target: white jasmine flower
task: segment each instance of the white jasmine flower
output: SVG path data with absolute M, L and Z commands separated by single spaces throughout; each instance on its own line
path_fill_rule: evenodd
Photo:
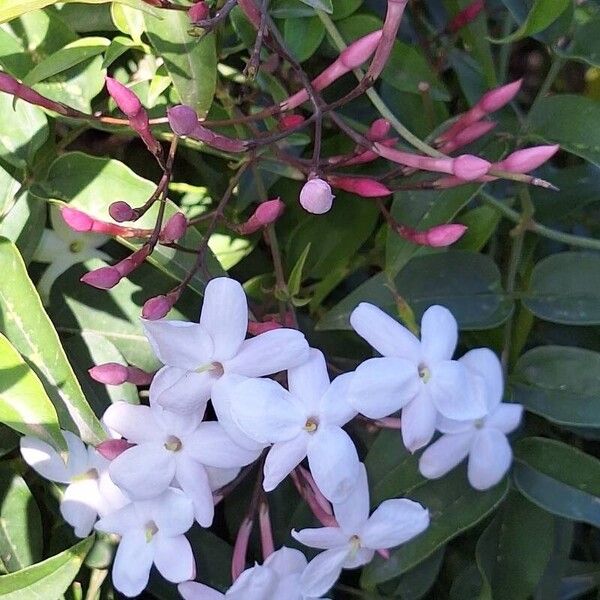
M 174 583 L 185 581 L 195 577 L 195 562 L 191 546 L 183 534 L 191 528 L 194 518 L 192 502 L 179 490 L 170 488 L 159 496 L 150 500 L 133 502 L 119 510 L 99 520 L 95 526 L 97 530 L 120 535 L 121 539 L 116 553 L 112 570 L 113 583 L 116 589 L 130 597 L 140 594 L 147 585 L 153 563 L 164 578 Z
M 483 418 L 465 421 L 454 421 L 447 419 L 441 419 L 437 428 L 444 434 L 425 450 L 419 461 L 420 472 L 427 478 L 434 479 L 443 476 L 455 467 L 468 456 L 468 479 L 472 486 L 479 490 L 485 490 L 497 484 L 508 470 L 512 461 L 512 451 L 506 435 L 518 427 L 522 416 L 523 409 L 522 405 L 501 403 L 503 392 L 503 377 L 500 362 L 491 350 L 482 348 L 470 351 L 458 361 L 484 379 L 488 409 L 488 414 Z
M 479 376 L 469 373 L 464 364 L 451 360 L 457 344 L 458 333 L 456 320 L 448 310 L 441 306 L 432 306 L 424 313 L 421 324 L 421 340 L 414 336 L 411 332 L 374 305 L 362 303 L 351 313 L 350 321 L 355 331 L 384 357 L 366 360 L 357 368 L 351 385 L 349 400 L 359 412 L 370 418 L 382 418 L 402 409 L 402 435 L 405 446 L 412 452 L 426 445 L 434 435 L 438 412 L 447 418 L 460 420 L 480 418 L 486 413 L 486 404 L 481 392 L 481 384 L 473 380 Z
M 44 229 L 39 243 L 33 257 L 33 261 L 49 264 L 37 284 L 37 288 L 43 303 L 48 304 L 52 285 L 57 278 L 69 268 L 75 264 L 94 258 L 110 261 L 110 257 L 105 253 L 96 249 L 108 241 L 108 236 L 91 233 L 79 233 L 68 227 L 61 216 L 60 210 L 55 207 L 50 207 L 50 218 L 52 229 Z
M 170 412 L 157 405 L 146 406 L 117 402 L 108 408 L 103 418 L 108 427 L 117 432 L 130 442 L 136 445 L 126 450 L 111 462 L 109 470 L 112 479 L 134 499 L 141 500 L 155 497 L 174 484 L 179 486 L 193 502 L 197 521 L 207 528 L 212 523 L 214 509 L 211 485 L 205 466 L 228 469 L 249 464 L 257 458 L 257 453 L 238 446 L 217 422 L 201 422 L 203 413 L 184 415 Z
M 300 580 L 300 588 L 307 594 L 319 596 L 332 587 L 343 569 L 352 569 L 370 563 L 377 549 L 388 549 L 408 541 L 424 531 L 429 526 L 429 512 L 418 503 L 407 499 L 393 499 L 385 501 L 369 516 L 369 495 L 366 468 L 361 464 L 355 489 L 345 502 L 333 505 L 335 517 L 340 526 L 336 527 L 311 528 L 298 531 L 292 530 L 292 536 L 304 545 L 325 550 L 310 561 Z
M 215 278 L 207 285 L 199 324 L 170 320 L 142 321 L 147 336 L 157 356 L 165 365 L 154 377 L 151 388 L 151 394 L 158 403 L 169 409 L 187 413 L 203 408 L 211 395 L 213 385 L 225 374 L 237 374 L 250 377 L 258 377 L 278 372 L 306 361 L 309 346 L 301 332 L 284 328 L 272 330 L 245 341 L 248 321 L 248 310 L 246 297 L 241 284 L 229 278 Z
M 347 389 L 353 374 L 345 374 L 330 382 L 324 357 L 320 351 L 311 349 L 308 360 L 302 365 L 288 370 L 288 391 L 271 379 L 248 379 L 239 383 L 235 388 L 230 408 L 233 421 L 248 436 L 260 444 L 272 444 L 265 461 L 263 486 L 266 491 L 272 490 L 306 457 L 317 485 L 326 498 L 332 501 L 341 501 L 350 493 L 358 476 L 359 462 L 354 444 L 342 427 L 357 413 L 346 401 Z
M 74 527 L 75 535 L 82 538 L 89 535 L 98 516 L 103 516 L 127 504 L 129 500 L 111 480 L 107 470 L 109 462 L 96 452 L 92 446 L 87 447 L 79 437 L 68 431 L 61 431 L 68 445 L 68 453 L 66 464 L 56 450 L 46 443 L 36 438 L 27 436 L 21 438 L 20 443 L 21 454 L 26 462 L 43 477 L 49 480 L 67 485 L 60 503 L 60 512 L 67 523 Z
M 300 578 L 307 565 L 306 557 L 298 550 L 283 547 L 270 555 L 262 565 L 256 565 L 243 572 L 225 594 L 219 592 L 203 584 L 192 582 L 182 583 L 177 587 L 184 600 L 273 600 L 277 599 L 294 600 L 317 600 L 314 596 L 310 597 L 303 594 L 300 588 Z

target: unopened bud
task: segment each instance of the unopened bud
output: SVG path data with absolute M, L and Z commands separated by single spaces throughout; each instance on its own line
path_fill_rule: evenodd
M 180 212 L 175 212 L 168 220 L 164 226 L 160 234 L 160 238 L 161 242 L 167 244 L 175 242 L 181 238 L 185 233 L 188 226 L 188 222 L 184 214 Z
M 167 114 L 170 126 L 174 133 L 179 136 L 186 136 L 191 134 L 198 124 L 198 115 L 192 107 L 185 105 L 178 105 L 168 109 Z
M 456 224 L 448 224 L 434 227 L 424 232 L 416 232 L 410 241 L 423 245 L 434 247 L 445 247 L 450 245 L 457 241 L 464 234 L 467 229 L 466 225 Z
M 362 197 L 369 198 L 387 196 L 393 193 L 387 186 L 373 179 L 360 177 L 347 177 L 331 176 L 327 178 L 333 187 L 352 193 Z
M 453 164 L 453 174 L 457 177 L 466 181 L 473 181 L 486 174 L 491 167 L 491 163 L 476 156 L 470 155 L 462 155 L 454 159 Z
M 127 450 L 135 446 L 135 444 L 133 444 L 124 439 L 109 439 L 98 444 L 95 448 L 98 453 L 106 459 L 111 461 Z
M 490 121 L 477 121 L 456 134 L 454 138 L 447 140 L 440 148 L 441 152 L 448 154 L 457 150 L 465 146 L 482 137 L 496 127 L 497 123 Z
M 485 93 L 477 103 L 487 114 L 495 112 L 513 100 L 520 90 L 522 83 L 522 78 L 511 83 L 496 88 Z
M 142 107 L 140 100 L 135 93 L 115 79 L 106 76 L 106 85 L 108 92 L 122 112 L 127 116 L 131 118 L 138 114 Z
M 196 23 L 205 20 L 209 15 L 209 8 L 203 0 L 199 0 L 201 1 L 196 2 L 193 6 L 188 9 L 187 13 L 189 18 L 192 23 Z
M 66 206 L 60 208 L 64 222 L 72 229 L 78 232 L 87 232 L 91 231 L 94 225 L 94 219 L 85 213 L 77 209 Z
M 372 123 L 368 130 L 365 137 L 371 141 L 382 141 L 386 138 L 389 133 L 391 129 L 391 124 L 387 119 L 383 118 L 379 118 Z
M 448 32 L 455 33 L 461 29 L 474 21 L 484 8 L 484 4 L 483 0 L 474 0 L 456 15 L 448 24 L 446 28 Z
M 378 30 L 360 38 L 351 44 L 341 52 L 338 60 L 342 63 L 347 70 L 351 70 L 357 68 L 370 58 L 375 51 L 381 39 L 383 31 Z
M 249 321 L 248 324 L 248 334 L 255 336 L 276 329 L 282 328 L 284 326 L 276 321 L 272 320 L 263 322 Z
M 150 253 L 152 249 L 149 244 L 144 244 L 143 246 L 128 257 L 115 264 L 114 268 L 120 273 L 121 277 L 125 277 L 141 265 Z
M 160 295 L 149 299 L 144 304 L 142 311 L 142 317 L 149 320 L 157 320 L 163 318 L 171 309 L 174 303 L 175 299 L 167 295 Z
M 515 173 L 526 173 L 539 167 L 553 156 L 559 149 L 560 145 L 542 145 L 515 151 L 503 160 L 493 166 L 498 169 Z
M 307 211 L 313 214 L 323 214 L 327 212 L 331 209 L 334 197 L 332 193 L 330 185 L 322 179 L 318 178 L 314 178 L 307 181 L 300 192 L 299 200 L 302 207 Z
M 119 385 L 126 382 L 128 374 L 126 366 L 112 362 L 94 366 L 88 370 L 90 377 L 96 381 L 108 385 Z
M 135 217 L 135 212 L 132 208 L 127 202 L 123 201 L 117 201 L 112 203 L 109 207 L 109 213 L 112 219 L 118 222 L 132 221 Z
M 5 73 L 0 72 L 0 91 L 13 95 L 17 95 L 20 89 L 21 85 L 16 79 L 9 75 Z
M 285 205 L 279 198 L 267 201 L 260 204 L 255 211 L 246 222 L 238 226 L 237 231 L 243 235 L 249 235 L 274 222 L 284 213 Z
M 113 287 L 121 280 L 122 276 L 117 268 L 110 266 L 106 266 L 87 273 L 80 278 L 80 281 L 99 289 L 109 289 Z
M 278 124 L 281 131 L 284 131 L 295 128 L 303 123 L 305 119 L 302 115 L 294 114 L 289 114 L 281 117 Z

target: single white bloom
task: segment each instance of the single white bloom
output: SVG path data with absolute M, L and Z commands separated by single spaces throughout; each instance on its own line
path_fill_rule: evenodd
M 512 460 L 512 451 L 506 435 L 518 427 L 522 416 L 523 409 L 522 405 L 501 403 L 503 392 L 503 377 L 500 362 L 495 354 L 489 349 L 482 348 L 470 351 L 458 361 L 484 379 L 488 409 L 488 414 L 483 418 L 465 421 L 454 421 L 447 419 L 440 419 L 437 428 L 444 434 L 425 450 L 419 461 L 420 472 L 427 478 L 434 479 L 443 476 L 455 467 L 468 456 L 468 480 L 475 489 L 484 490 L 496 485 L 504 476 L 510 467 Z
M 214 385 L 225 374 L 237 374 L 250 377 L 258 377 L 282 371 L 306 361 L 309 347 L 302 333 L 295 330 L 283 328 L 263 333 L 251 339 L 245 340 L 248 321 L 248 310 L 246 297 L 242 286 L 235 280 L 223 277 L 212 280 L 207 284 L 199 323 L 194 323 L 170 320 L 142 320 L 143 327 L 156 355 L 165 366 L 154 377 L 150 391 L 156 402 L 169 409 L 187 413 L 204 408 Z
M 469 374 L 464 364 L 451 359 L 457 345 L 458 333 L 456 321 L 448 309 L 435 305 L 425 311 L 421 324 L 421 340 L 376 306 L 362 302 L 351 314 L 350 320 L 354 330 L 384 357 L 367 360 L 357 367 L 351 386 L 349 400 L 359 412 L 370 418 L 382 418 L 402 409 L 402 434 L 405 447 L 413 452 L 429 443 L 434 434 L 438 413 L 448 418 L 461 420 L 480 418 L 487 412 L 480 385 L 472 380 L 478 376 Z
M 406 542 L 423 532 L 429 526 L 429 512 L 418 503 L 407 499 L 393 499 L 385 501 L 369 516 L 369 493 L 366 469 L 361 462 L 359 474 L 355 488 L 352 493 L 344 503 L 333 505 L 335 517 L 339 525 L 334 527 L 311 528 L 298 531 L 292 530 L 292 536 L 304 545 L 325 550 L 310 561 L 300 580 L 300 588 L 308 595 L 319 596 L 331 588 L 340 575 L 342 569 L 353 569 L 369 563 L 378 549 L 388 549 Z
M 332 192 L 331 187 L 325 180 L 315 177 L 307 181 L 302 188 L 300 192 L 299 199 L 300 204 L 307 212 L 315 214 L 323 214 L 329 211 L 332 207 L 333 201 L 335 197 Z
M 68 453 L 66 464 L 56 450 L 46 443 L 36 438 L 27 436 L 21 438 L 20 443 L 21 454 L 26 462 L 43 477 L 49 480 L 67 485 L 60 503 L 60 510 L 65 521 L 74 527 L 75 535 L 82 538 L 89 535 L 98 516 L 104 516 L 124 506 L 130 501 L 111 480 L 107 470 L 109 463 L 91 446 L 87 447 L 79 437 L 68 431 L 61 431 L 68 445 Z
M 52 285 L 57 278 L 69 268 L 75 264 L 94 258 L 110 261 L 110 257 L 105 253 L 96 249 L 108 241 L 109 237 L 93 233 L 83 233 L 77 232 L 68 227 L 64 221 L 58 208 L 53 206 L 50 210 L 50 218 L 53 229 L 44 229 L 39 243 L 33 257 L 33 261 L 49 264 L 37 284 L 37 288 L 43 303 L 48 304 Z
M 330 383 L 324 356 L 320 351 L 311 348 L 308 360 L 302 365 L 288 370 L 288 391 L 275 381 L 268 379 L 248 379 L 239 383 L 231 401 L 231 416 L 236 425 L 248 436 L 259 444 L 273 444 L 265 459 L 263 487 L 267 492 L 272 490 L 307 456 L 309 467 L 317 485 L 325 497 L 332 501 L 342 501 L 351 492 L 359 472 L 359 460 L 354 444 L 342 427 L 356 415 L 356 411 L 346 402 L 347 390 L 353 374 L 343 374 Z
M 109 470 L 112 479 L 134 499 L 141 500 L 155 497 L 172 485 L 178 485 L 193 502 L 196 520 L 204 527 L 211 526 L 214 514 L 213 496 L 206 466 L 228 469 L 242 466 L 254 462 L 258 453 L 249 451 L 237 445 L 217 422 L 202 422 L 203 413 L 184 415 L 168 411 L 157 405 L 147 406 L 118 402 L 109 407 L 103 417 L 104 422 L 130 442 L 136 445 L 126 450 L 111 462 Z
M 164 578 L 174 583 L 179 583 L 195 577 L 195 563 L 192 549 L 184 534 L 191 528 L 194 518 L 192 502 L 179 490 L 171 488 L 151 500 L 133 502 L 121 509 L 99 520 L 95 525 L 96 530 L 120 535 L 121 539 L 115 557 L 112 570 L 113 583 L 116 589 L 130 597 L 140 594 L 147 585 L 150 571 L 153 563 Z
M 303 594 L 300 588 L 300 578 L 307 565 L 306 557 L 298 550 L 282 547 L 269 556 L 262 565 L 256 565 L 244 571 L 227 591 L 223 594 L 203 584 L 192 582 L 182 583 L 177 587 L 184 600 L 275 600 L 279 599 L 292 600 L 317 600 L 314 596 L 310 597 Z

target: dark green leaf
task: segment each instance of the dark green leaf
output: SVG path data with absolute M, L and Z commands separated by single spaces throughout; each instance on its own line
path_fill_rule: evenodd
M 316 15 L 315 17 L 286 19 L 283 30 L 284 37 L 287 47 L 294 58 L 299 62 L 303 62 L 312 56 L 320 45 L 325 35 L 325 29 L 320 19 Z
M 559 55 L 572 60 L 578 60 L 594 67 L 600 67 L 600 17 L 594 17 L 585 23 L 577 26 L 570 44 L 565 49 L 557 48 L 556 51 Z

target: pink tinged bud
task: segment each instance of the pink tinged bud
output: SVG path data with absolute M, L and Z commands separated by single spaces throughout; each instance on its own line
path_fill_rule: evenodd
M 109 289 L 113 287 L 121 280 L 122 276 L 117 268 L 110 266 L 106 266 L 87 273 L 81 277 L 80 281 L 94 287 L 101 289 Z
M 247 221 L 237 227 L 237 231 L 243 235 L 249 235 L 274 222 L 283 214 L 286 205 L 278 198 L 261 203 Z
M 187 219 L 184 214 L 180 212 L 177 212 L 169 218 L 162 230 L 160 234 L 160 238 L 161 242 L 167 244 L 172 243 L 180 239 L 186 232 L 188 225 Z
M 167 112 L 169 123 L 174 133 L 179 136 L 186 136 L 192 133 L 198 123 L 198 115 L 192 107 L 185 105 L 178 105 L 168 109 Z
M 201 1 L 195 3 L 187 12 L 189 18 L 192 23 L 196 23 L 205 20 L 209 15 L 209 8 L 203 0 L 199 0 Z
M 274 545 L 272 529 L 268 505 L 266 502 L 262 502 L 259 507 L 258 514 L 259 512 L 259 526 L 263 559 L 266 560 L 274 551 Z
M 448 24 L 446 28 L 450 33 L 455 33 L 475 20 L 477 17 L 484 9 L 484 4 L 483 0 L 475 0 L 457 14 Z
M 484 136 L 497 126 L 497 123 L 490 121 L 479 121 L 468 126 L 463 130 L 457 133 L 457 135 L 452 139 L 447 140 L 440 148 L 441 152 L 448 154 L 457 150 L 467 145 Z
M 490 162 L 472 155 L 462 155 L 454 159 L 453 166 L 453 174 L 461 179 L 468 181 L 473 181 L 486 174 L 492 166 Z
M 109 207 L 109 214 L 111 218 L 118 222 L 130 221 L 134 219 L 136 215 L 134 210 L 132 208 L 127 202 L 123 201 L 118 201 L 112 203 Z
M 154 377 L 155 373 L 149 373 L 141 369 L 131 366 L 127 366 L 127 382 L 131 383 L 137 386 L 142 386 L 149 385 L 152 381 Z
M 135 446 L 135 444 L 133 444 L 124 439 L 110 439 L 102 442 L 95 447 L 98 453 L 106 459 L 111 461 L 127 450 Z
M 145 303 L 142 309 L 142 317 L 149 320 L 157 320 L 163 318 L 169 311 L 172 307 L 176 299 L 167 295 L 160 295 L 149 299 Z
M 330 185 L 322 179 L 318 178 L 314 178 L 308 180 L 304 185 L 300 193 L 299 200 L 302 207 L 308 212 L 314 214 L 323 214 L 327 212 L 331 209 L 334 197 L 332 193 Z
M 383 118 L 379 118 L 372 123 L 368 130 L 365 137 L 371 141 L 383 141 L 389 133 L 391 129 L 391 124 L 387 120 Z
M 390 556 L 390 553 L 388 549 L 378 549 L 377 552 L 384 560 L 389 560 Z
M 305 119 L 302 115 L 292 114 L 281 116 L 278 126 L 281 131 L 285 131 L 291 129 L 293 129 L 304 123 Z
M 487 115 L 496 111 L 497 111 L 514 99 L 520 90 L 522 85 L 522 78 L 509 84 L 504 85 L 489 91 L 485 93 L 477 103 Z
M 0 73 L 0 91 L 13 95 L 17 95 L 21 86 L 19 82 L 11 76 L 5 73 Z
M 387 186 L 373 179 L 357 177 L 345 177 L 331 176 L 327 178 L 333 187 L 352 193 L 362 197 L 369 198 L 387 196 L 393 193 Z
M 460 224 L 448 224 L 434 227 L 428 230 L 421 232 L 414 231 L 406 238 L 415 243 L 421 245 L 433 247 L 445 247 L 450 245 L 459 240 L 468 228 Z
M 267 321 L 263 322 L 249 321 L 248 324 L 248 334 L 255 336 L 276 329 L 282 328 L 284 326 L 280 323 L 275 321 Z
M 526 173 L 537 168 L 551 158 L 559 149 L 560 145 L 543 145 L 515 151 L 503 160 L 495 164 L 494 168 L 515 173 Z
M 338 59 L 348 71 L 357 68 L 369 59 L 376 49 L 381 39 L 383 32 L 382 30 L 377 30 L 355 41 L 342 51 Z
M 141 265 L 150 253 L 152 248 L 148 245 L 145 244 L 131 255 L 113 266 L 120 273 L 121 277 L 125 277 Z
M 106 76 L 106 85 L 108 92 L 123 113 L 130 118 L 135 116 L 143 109 L 140 101 L 136 94 L 115 79 Z
M 249 540 L 253 525 L 253 521 L 245 517 L 241 524 L 237 534 L 232 557 L 231 569 L 232 579 L 234 582 L 245 569 L 246 559 Z
M 94 219 L 85 213 L 77 209 L 65 206 L 60 209 L 64 221 L 72 230 L 79 232 L 87 232 L 92 231 L 94 224 Z
M 111 362 L 95 366 L 89 369 L 88 372 L 91 378 L 100 383 L 108 385 L 119 385 L 126 382 L 128 376 L 127 367 L 117 363 Z
M 261 15 L 257 6 L 254 0 L 238 0 L 238 5 L 246 17 L 257 30 L 260 26 L 261 22 Z

